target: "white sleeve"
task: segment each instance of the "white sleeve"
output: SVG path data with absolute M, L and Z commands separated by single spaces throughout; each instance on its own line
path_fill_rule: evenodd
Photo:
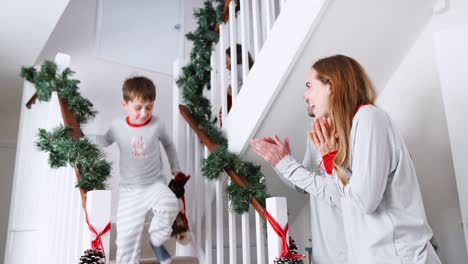
M 352 175 L 349 182 L 343 189 L 343 196 L 351 201 L 362 213 L 369 214 L 375 211 L 382 200 L 391 168 L 391 164 L 393 149 L 391 133 L 391 124 L 389 119 L 384 111 L 373 112 L 362 113 L 366 114 L 359 119 L 355 130 L 353 143 L 352 156 Z
M 301 164 L 294 160 L 294 158 L 287 154 L 275 167 L 276 170 L 295 185 L 327 203 L 332 206 L 339 205 L 340 195 L 338 186 L 333 178 L 322 175 L 320 171 L 310 171 Z
M 160 128 L 160 138 L 159 138 L 167 154 L 171 169 L 171 173 L 175 173 L 180 171 L 180 165 L 176 149 L 174 144 L 172 140 L 168 134 L 163 123 L 159 122 Z

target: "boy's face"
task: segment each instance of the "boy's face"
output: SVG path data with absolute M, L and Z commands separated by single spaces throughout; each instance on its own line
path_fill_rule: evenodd
M 134 98 L 132 101 L 128 101 L 122 100 L 122 105 L 124 109 L 128 112 L 129 119 L 132 124 L 139 124 L 137 125 L 143 124 L 151 118 L 153 111 L 154 101 L 143 101 L 139 98 Z

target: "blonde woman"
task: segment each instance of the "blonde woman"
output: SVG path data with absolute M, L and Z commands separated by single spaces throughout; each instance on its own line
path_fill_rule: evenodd
M 329 177 L 320 177 L 320 171 L 312 172 L 304 167 L 290 156 L 289 141 L 287 137 L 283 142 L 277 136 L 251 140 L 251 144 L 255 152 L 261 156 L 292 183 L 314 195 L 332 204 L 341 203 L 344 231 L 347 244 L 349 262 L 362 264 L 401 263 L 430 264 L 441 263 L 429 241 L 433 234 L 427 222 L 420 190 L 413 164 L 403 139 L 397 131 L 386 113 L 374 105 L 376 92 L 367 74 L 361 65 L 352 58 L 341 55 L 323 58 L 315 62 L 308 76 L 304 97 L 309 109 L 316 117 L 309 135 L 315 146 L 321 152 L 324 170 Z

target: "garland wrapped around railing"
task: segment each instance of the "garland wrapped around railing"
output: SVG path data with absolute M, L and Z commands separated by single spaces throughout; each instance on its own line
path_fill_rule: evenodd
M 80 81 L 68 78 L 75 73 L 68 68 L 59 73 L 55 62 L 46 61 L 42 65 L 39 72 L 33 67 L 23 67 L 20 75 L 28 81 L 34 84 L 36 89 L 36 93 L 26 105 L 29 109 L 36 99 L 40 101 L 50 101 L 53 92 L 57 92 L 63 118 L 65 126 L 61 125 L 49 132 L 44 129 L 39 129 L 38 139 L 35 143 L 40 150 L 49 152 L 49 165 L 53 168 L 57 168 L 65 166 L 69 164 L 76 169 L 77 185 L 80 189 L 84 208 L 86 199 L 85 195 L 87 191 L 94 190 L 100 190 L 105 188 L 105 182 L 109 176 L 111 171 L 111 164 L 105 160 L 102 152 L 85 138 L 80 136 L 80 125 L 85 123 L 95 116 L 97 112 L 92 108 L 93 104 L 87 99 L 82 97 L 78 90 L 78 85 Z
M 226 19 L 225 10 L 226 5 L 224 1 L 213 1 L 204 1 L 204 7 L 199 9 L 193 13 L 198 20 L 198 26 L 194 32 L 191 32 L 186 35 L 187 39 L 193 41 L 193 47 L 190 53 L 190 60 L 188 64 L 182 68 L 182 73 L 177 82 L 179 88 L 182 89 L 182 96 L 192 116 L 196 119 L 198 127 L 202 129 L 214 143 L 219 144 L 203 162 L 202 173 L 210 179 L 217 179 L 222 171 L 230 168 L 250 183 L 242 187 L 233 181 L 225 190 L 230 201 L 230 208 L 237 213 L 241 214 L 248 211 L 251 197 L 263 204 L 268 195 L 264 181 L 264 177 L 261 172 L 260 167 L 250 162 L 243 161 L 240 157 L 228 151 L 227 148 L 228 143 L 226 139 L 219 128 L 215 126 L 217 119 L 211 115 L 211 104 L 209 100 L 203 96 L 203 91 L 206 86 L 209 90 L 211 68 L 210 59 L 213 48 L 213 43 L 217 42 L 219 38 L 219 34 L 216 29 L 219 23 Z M 213 3 L 218 3 L 215 8 Z

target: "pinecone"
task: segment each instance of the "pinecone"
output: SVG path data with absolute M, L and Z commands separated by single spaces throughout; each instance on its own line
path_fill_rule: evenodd
M 280 257 L 281 258 L 276 258 L 274 262 L 274 264 L 288 264 L 290 263 L 288 258 Z
M 302 259 L 302 258 L 295 259 L 293 258 L 280 257 L 275 259 L 274 264 L 302 264 L 304 263 Z M 290 250 L 292 254 L 298 254 L 298 249 L 297 245 L 294 240 L 290 237 L 289 238 L 289 250 Z
M 89 249 L 85 251 L 84 250 L 84 255 L 80 257 L 80 259 L 79 264 L 85 264 L 89 263 L 96 264 L 105 264 L 105 257 L 102 251 L 101 250 L 93 249 Z

